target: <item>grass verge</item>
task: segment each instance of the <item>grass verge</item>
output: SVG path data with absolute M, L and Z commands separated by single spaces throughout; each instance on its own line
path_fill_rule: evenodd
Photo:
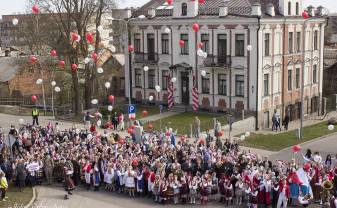
M 296 132 L 295 130 L 282 133 L 273 135 L 268 135 L 256 134 L 252 133 L 245 141 L 240 143 L 240 145 L 261 149 L 273 151 L 278 151 L 288 147 L 308 141 L 312 140 L 316 138 L 336 132 L 337 132 L 336 127 L 333 131 L 328 130 L 327 126 L 327 122 L 322 122 L 314 125 L 303 127 L 303 139 L 299 140 L 296 136 Z
M 13 186 L 15 185 L 11 183 L 8 190 L 7 191 L 6 196 L 8 197 L 7 201 L 3 202 L 0 202 L 0 207 L 23 207 L 29 203 L 33 196 L 33 189 L 30 187 L 26 187 L 23 192 L 20 192 L 18 188 L 19 187 Z

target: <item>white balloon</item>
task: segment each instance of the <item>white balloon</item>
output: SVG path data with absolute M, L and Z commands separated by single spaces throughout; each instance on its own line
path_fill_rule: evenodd
M 56 86 L 55 89 L 56 92 L 60 92 L 61 91 L 60 87 Z
M 105 85 L 106 88 L 109 89 L 111 85 L 110 82 L 106 82 Z
M 98 120 L 97 122 L 97 126 L 100 127 L 101 127 L 101 120 Z
M 104 30 L 103 26 L 100 25 L 97 27 L 97 31 L 101 34 L 102 34 Z
M 171 31 L 171 29 L 167 27 L 164 29 L 165 34 L 166 33 L 170 33 Z
M 17 18 L 14 18 L 12 21 L 13 26 L 14 25 L 17 25 L 19 21 Z
M 144 66 L 144 68 L 143 68 L 146 73 L 149 69 L 149 67 L 148 66 Z
M 328 128 L 328 130 L 332 131 L 333 129 L 334 131 L 334 125 L 329 125 Z
M 20 118 L 19 120 L 19 124 L 22 124 L 20 125 L 24 124 L 24 119 Z
M 91 52 L 95 50 L 94 46 L 90 45 L 89 44 L 88 51 L 90 51 Z
M 245 135 L 241 135 L 240 138 L 241 141 L 244 141 L 245 139 Z
M 116 47 L 112 45 L 110 48 L 110 51 L 113 53 L 117 52 L 116 51 Z
M 161 91 L 161 87 L 158 85 L 156 85 L 155 88 L 156 91 L 159 92 Z
M 56 84 L 55 80 L 54 82 L 53 80 L 51 83 L 52 86 L 55 86 Z
M 41 79 L 37 79 L 36 84 L 42 84 L 43 82 L 43 80 Z
M 93 134 L 88 134 L 87 137 L 87 139 L 91 140 L 93 136 L 91 135 Z
M 177 78 L 176 77 L 172 77 L 171 80 L 172 83 L 176 82 Z
M 102 74 L 104 72 L 103 68 L 98 68 L 97 71 L 97 73 Z
M 79 34 L 78 37 L 76 40 L 76 42 L 80 42 L 81 38 L 81 36 Z
M 108 111 L 112 111 L 113 110 L 113 106 L 111 105 L 108 106 Z
M 247 45 L 247 51 L 251 51 L 252 50 L 252 46 L 251 45 Z
M 85 65 L 86 64 L 90 63 L 91 59 L 91 58 L 86 57 L 84 60 Z
M 91 103 L 94 105 L 98 104 L 98 100 L 97 99 L 93 99 L 92 101 L 91 99 Z
M 79 134 L 81 132 L 79 131 L 81 130 L 77 129 L 75 130 L 76 134 Z
M 80 78 L 78 82 L 81 84 L 84 84 L 85 83 L 85 79 L 82 78 L 81 80 Z
M 204 53 L 202 49 L 198 49 L 197 51 L 197 55 L 200 57 L 204 57 L 203 56 Z
M 245 137 L 249 137 L 250 136 L 250 132 L 247 131 L 245 134 Z
M 150 96 L 149 97 L 149 101 L 153 101 L 154 97 L 152 95 Z
M 28 138 L 28 134 L 26 132 L 23 134 L 23 138 L 26 138 L 24 139 Z
M 207 58 L 208 55 L 207 52 L 203 52 L 203 58 Z
M 206 75 L 206 71 L 204 70 L 201 71 L 201 76 L 205 77 Z

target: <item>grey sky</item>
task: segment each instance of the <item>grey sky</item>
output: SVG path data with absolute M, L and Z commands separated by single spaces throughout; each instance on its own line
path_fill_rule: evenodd
M 11 14 L 19 12 L 23 13 L 26 9 L 26 0 L 0 0 L 1 2 L 0 11 L 0 15 L 7 14 Z M 315 6 L 322 5 L 330 10 L 330 12 L 337 12 L 337 0 L 303 0 L 303 2 L 306 6 L 311 5 Z M 149 1 L 150 0 L 116 0 L 121 8 L 134 6 L 132 7 L 135 7 L 140 6 Z

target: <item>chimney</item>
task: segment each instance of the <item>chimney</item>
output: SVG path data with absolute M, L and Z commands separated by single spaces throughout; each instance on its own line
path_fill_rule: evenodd
M 148 16 L 151 17 L 155 17 L 156 10 L 154 9 L 156 8 L 150 8 L 148 11 Z
M 316 16 L 315 15 L 315 8 L 311 5 L 309 6 L 308 6 L 307 10 L 309 15 L 312 17 Z
M 228 0 L 224 0 L 220 6 L 219 7 L 219 15 L 220 17 L 224 17 L 228 15 Z
M 275 16 L 275 12 L 274 5 L 272 3 L 268 3 L 270 4 L 267 4 L 266 9 L 266 13 L 270 16 L 272 17 Z
M 253 4 L 252 7 L 251 15 L 256 16 L 261 16 L 262 15 L 261 10 L 261 4 L 257 2 Z

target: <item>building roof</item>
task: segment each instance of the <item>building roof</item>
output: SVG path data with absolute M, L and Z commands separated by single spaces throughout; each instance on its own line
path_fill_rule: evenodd
M 328 68 L 332 66 L 337 63 L 337 49 L 333 48 L 327 48 L 329 49 L 324 49 L 324 68 Z
M 16 57 L 0 57 L 0 82 L 5 82 L 11 80 L 19 70 L 19 64 L 16 63 L 17 59 Z

